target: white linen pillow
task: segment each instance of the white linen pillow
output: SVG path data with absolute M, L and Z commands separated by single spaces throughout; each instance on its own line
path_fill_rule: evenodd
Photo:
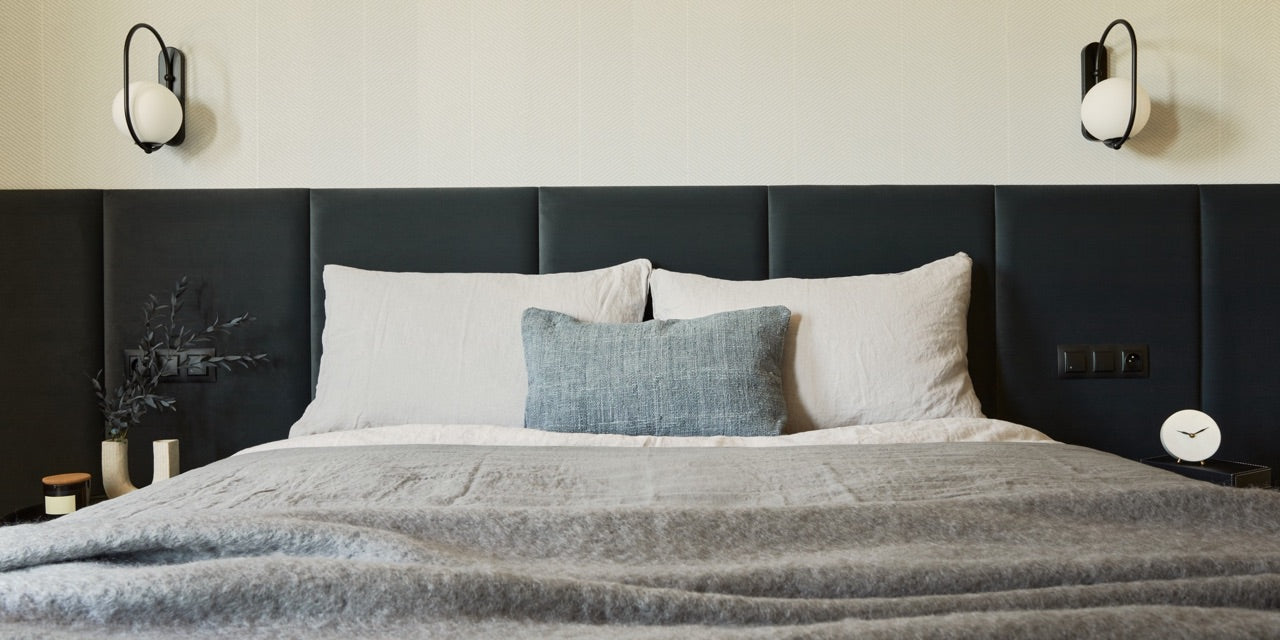
M 784 363 L 784 388 L 788 409 L 788 433 L 861 424 L 957 417 L 983 417 L 967 370 L 967 330 L 972 260 L 961 252 L 903 273 L 816 279 L 783 278 L 760 281 L 731 281 L 658 269 L 649 277 L 655 319 L 684 319 L 731 310 L 774 305 L 787 306 L 792 312 Z
M 326 265 L 323 271 L 326 321 L 322 336 L 323 348 L 315 397 L 290 432 L 290 436 L 408 423 L 470 423 L 522 427 L 527 386 L 521 334 L 521 315 L 527 307 L 552 309 L 586 322 L 624 323 L 642 321 L 652 264 L 642 259 L 595 271 L 537 275 L 494 273 L 392 273 Z

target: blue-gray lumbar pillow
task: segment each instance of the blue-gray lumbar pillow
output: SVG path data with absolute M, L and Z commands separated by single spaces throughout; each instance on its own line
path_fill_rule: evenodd
M 791 314 L 785 306 L 774 306 L 719 313 L 700 318 L 616 324 L 581 322 L 566 314 L 535 308 L 523 311 L 522 332 L 528 383 L 524 426 L 549 431 L 671 436 L 764 436 L 780 434 L 786 422 L 786 406 L 782 386 L 783 351 Z

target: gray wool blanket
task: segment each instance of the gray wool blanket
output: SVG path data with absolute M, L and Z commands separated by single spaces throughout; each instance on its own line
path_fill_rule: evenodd
M 1215 487 L 1084 448 L 1056 444 L 956 443 L 768 448 L 661 449 L 418 445 L 279 450 L 236 456 L 49 523 L 0 528 L 0 637 L 338 637 L 901 638 L 1280 638 L 1280 492 Z

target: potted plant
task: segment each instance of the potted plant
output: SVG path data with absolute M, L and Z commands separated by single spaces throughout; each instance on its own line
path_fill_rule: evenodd
M 105 389 L 102 370 L 91 380 L 104 421 L 104 440 L 102 444 L 102 467 L 104 488 L 109 498 L 135 490 L 128 475 L 127 440 L 130 427 L 138 423 L 149 410 L 176 411 L 176 398 L 156 392 L 166 373 L 174 371 L 178 366 L 193 367 L 202 363 L 231 371 L 234 364 L 249 368 L 268 360 L 266 353 L 251 353 L 216 355 L 211 348 L 218 338 L 253 320 L 248 313 L 223 321 L 216 319 L 204 328 L 189 329 L 178 321 L 183 305 L 183 297 L 189 286 L 185 276 L 176 282 L 167 302 L 163 303 L 153 294 L 142 304 L 143 320 L 142 334 L 123 372 L 121 383 L 109 392 Z

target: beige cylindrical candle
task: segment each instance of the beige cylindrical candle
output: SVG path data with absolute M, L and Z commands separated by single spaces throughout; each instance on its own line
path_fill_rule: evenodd
M 50 515 L 64 515 L 75 511 L 88 505 L 90 480 L 90 473 L 66 473 L 43 477 L 42 482 L 44 486 L 45 506 L 45 514 Z

